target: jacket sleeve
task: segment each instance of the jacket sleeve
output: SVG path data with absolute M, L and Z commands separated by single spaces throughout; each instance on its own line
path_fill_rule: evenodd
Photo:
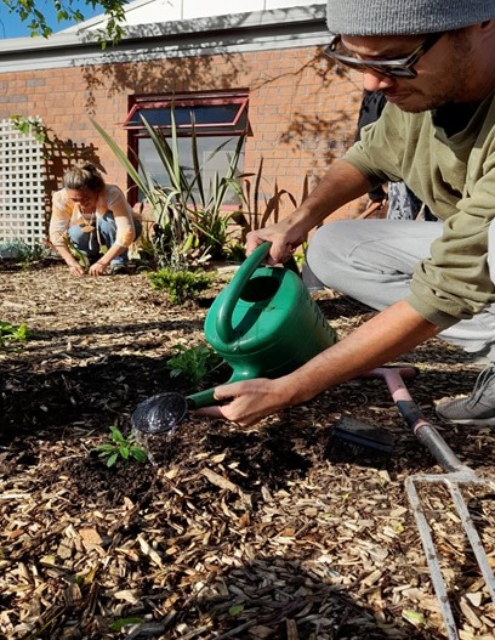
M 107 202 L 108 208 L 113 213 L 116 226 L 116 239 L 115 243 L 119 246 L 127 248 L 132 244 L 135 239 L 135 228 L 132 208 L 126 199 L 124 194 L 120 188 L 115 185 L 107 185 Z
M 442 236 L 432 243 L 429 256 L 419 262 L 412 277 L 408 301 L 424 318 L 445 329 L 463 319 L 468 319 L 495 302 L 495 286 L 488 266 L 489 230 L 495 216 L 495 106 L 482 104 L 466 129 L 448 139 L 443 130 L 435 126 L 430 113 L 410 114 L 401 112 L 393 105 L 388 105 L 377 123 L 363 130 L 362 140 L 350 149 L 344 158 L 363 172 L 373 184 L 377 179 L 403 180 L 444 224 Z M 417 224 L 434 224 L 428 221 Z M 495 258 L 495 246 L 492 251 Z
M 52 244 L 56 246 L 66 245 L 65 235 L 69 228 L 73 209 L 70 201 L 65 195 L 64 190 L 53 192 L 52 199 L 52 209 L 49 228 L 49 237 Z
M 408 299 L 410 303 L 422 316 L 445 329 L 461 319 L 468 319 L 481 311 L 488 305 L 495 303 L 495 288 L 493 280 L 495 273 L 490 273 L 489 263 L 490 229 L 495 219 L 495 203 L 491 194 L 495 193 L 495 166 L 476 181 L 473 190 L 458 201 L 455 211 L 444 222 L 442 236 L 432 243 L 430 256 L 419 263 L 415 269 L 411 283 L 411 293 Z M 495 246 L 491 252 L 495 258 Z

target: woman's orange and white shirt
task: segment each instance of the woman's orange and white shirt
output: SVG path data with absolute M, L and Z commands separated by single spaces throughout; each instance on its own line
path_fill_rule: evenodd
M 53 193 L 52 198 L 52 212 L 49 229 L 50 240 L 54 246 L 66 245 L 66 234 L 71 225 L 87 225 L 95 221 L 94 217 L 101 219 L 110 210 L 113 214 L 116 226 L 116 245 L 128 248 L 135 239 L 135 228 L 133 211 L 122 190 L 116 185 L 107 184 L 98 198 L 94 214 L 82 214 L 78 203 L 74 203 L 69 197 L 65 188 Z

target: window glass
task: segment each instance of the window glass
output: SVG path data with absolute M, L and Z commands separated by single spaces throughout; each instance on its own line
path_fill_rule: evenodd
M 206 197 L 208 197 L 216 174 L 220 179 L 227 174 L 230 162 L 234 154 L 238 138 L 229 136 L 205 136 L 197 138 L 198 154 L 199 160 L 202 167 L 202 179 Z M 171 185 L 170 179 L 165 170 L 152 141 L 148 138 L 138 138 L 138 156 L 145 169 L 160 186 L 166 187 Z M 179 160 L 180 164 L 185 172 L 188 182 L 192 182 L 194 178 L 194 170 L 191 149 L 191 138 L 187 137 L 178 138 Z M 240 203 L 238 196 L 231 189 L 223 204 L 237 207 Z M 238 165 L 238 176 L 242 171 L 245 156 L 242 152 Z M 197 188 L 193 192 L 194 198 L 200 197 Z M 143 194 L 138 194 L 140 200 Z M 222 145 L 221 149 L 217 150 Z

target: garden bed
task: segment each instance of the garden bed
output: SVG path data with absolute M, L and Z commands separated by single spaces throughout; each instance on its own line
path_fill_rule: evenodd
M 202 326 L 207 309 L 227 275 L 195 302 L 172 307 L 164 294 L 152 290 L 144 274 L 74 280 L 59 263 L 39 264 L 35 270 L 21 271 L 4 262 L 0 277 L 2 321 L 27 324 L 36 335 L 21 347 L 0 352 L 2 419 L 0 442 L 0 636 L 12 640 L 105 639 L 109 638 L 321 640 L 445 638 L 444 630 L 419 537 L 403 486 L 410 474 L 442 471 L 404 426 L 382 381 L 356 380 L 325 393 L 308 404 L 287 410 L 246 430 L 221 421 L 188 416 L 171 438 L 153 438 L 153 464 L 133 462 L 108 469 L 92 449 L 106 441 L 112 424 L 128 435 L 131 413 L 139 401 L 162 390 L 195 391 L 178 378 L 171 378 L 165 364 L 177 343 L 193 346 L 204 341 Z M 432 487 L 424 493 L 459 620 L 462 640 L 494 638 L 495 615 L 474 560 L 468 550 L 452 509 L 440 489 Z M 434 422 L 434 401 L 446 395 L 470 392 L 479 371 L 461 352 L 433 339 L 403 359 L 419 367 L 420 375 L 408 385 L 415 399 Z M 332 430 L 341 416 L 349 416 L 388 430 L 397 440 L 391 460 L 370 462 L 358 455 L 336 461 Z M 480 474 L 492 476 L 495 463 L 494 436 L 490 429 L 439 426 L 444 437 L 460 457 Z M 370 310 L 329 291 L 315 294 L 316 301 L 341 337 L 370 317 Z M 486 550 L 493 559 L 495 536 L 491 495 L 471 495 Z M 207 385 L 228 379 L 223 369 Z

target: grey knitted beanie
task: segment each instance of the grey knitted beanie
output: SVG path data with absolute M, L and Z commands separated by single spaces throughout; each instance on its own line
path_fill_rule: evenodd
M 330 33 L 346 35 L 416 35 L 453 30 L 495 18 L 495 0 L 328 0 L 327 11 L 327 23 Z

